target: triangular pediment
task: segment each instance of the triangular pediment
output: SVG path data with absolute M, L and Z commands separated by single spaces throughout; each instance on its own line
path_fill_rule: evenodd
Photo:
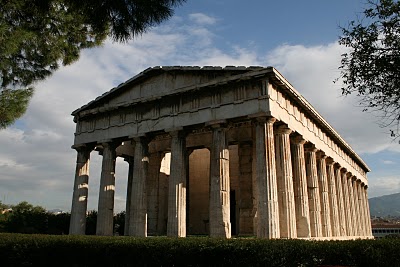
M 94 100 L 76 110 L 72 114 L 74 116 L 86 110 L 95 108 L 99 109 L 104 108 L 108 109 L 114 107 L 131 104 L 135 102 L 139 102 L 156 98 L 171 94 L 186 87 L 208 83 L 214 80 L 232 76 L 256 70 L 265 69 L 262 67 L 235 67 L 231 66 L 223 67 L 186 67 L 176 66 L 168 67 L 157 67 L 149 68 L 109 91 L 98 97 Z

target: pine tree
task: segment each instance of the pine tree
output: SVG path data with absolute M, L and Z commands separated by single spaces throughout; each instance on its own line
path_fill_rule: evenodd
M 119 42 L 126 42 L 143 33 L 150 27 L 158 24 L 172 16 L 174 8 L 186 0 L 42 0 L 3 0 L 0 6 L 1 13 L 0 24 L 0 129 L 8 126 L 25 113 L 29 100 L 33 94 L 33 86 L 35 82 L 43 80 L 49 76 L 62 65 L 69 65 L 78 59 L 82 49 L 95 47 L 101 45 L 108 36 Z

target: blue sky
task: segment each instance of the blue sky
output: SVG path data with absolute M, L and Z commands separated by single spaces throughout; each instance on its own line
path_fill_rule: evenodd
M 345 97 L 340 96 L 340 84 L 332 82 L 339 74 L 340 55 L 347 50 L 336 43 L 340 34 L 339 25 L 345 26 L 349 20 L 357 18 L 364 7 L 364 1 L 352 0 L 320 1 L 291 1 L 287 0 L 275 1 L 252 0 L 248 1 L 206 0 L 198 1 L 191 0 L 177 9 L 173 18 L 127 44 L 120 44 L 107 41 L 103 47 L 84 51 L 79 61 L 58 71 L 49 79 L 36 85 L 37 89 L 26 114 L 15 125 L 0 131 L 0 200 L 5 203 L 14 204 L 24 200 L 51 209 L 58 208 L 70 211 L 75 168 L 76 152 L 70 148 L 73 143 L 75 125 L 72 120 L 71 112 L 133 76 L 146 68 L 159 65 L 212 65 L 217 66 L 236 65 L 253 66 L 275 66 L 289 81 L 320 113 L 370 166 L 373 171 L 369 175 L 369 197 L 400 192 L 399 145 L 391 140 L 387 129 L 379 128 L 379 114 L 361 112 L 355 96 Z M 92 151 L 89 187 L 89 209 L 97 209 L 101 156 Z M 127 164 L 117 160 L 115 210 L 124 210 L 127 178 Z

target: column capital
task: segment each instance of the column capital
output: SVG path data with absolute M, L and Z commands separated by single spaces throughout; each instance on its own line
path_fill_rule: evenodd
M 275 134 L 289 134 L 293 132 L 287 125 L 281 125 L 277 127 L 275 131 Z
M 298 145 L 304 145 L 307 141 L 302 137 L 304 136 L 298 135 L 297 135 L 292 138 L 290 138 L 291 143 Z
M 178 127 L 180 128 L 176 128 L 165 130 L 173 139 L 175 137 L 180 138 L 185 138 L 187 136 L 187 132 L 182 128 L 184 127 Z
M 254 117 L 254 122 L 257 123 L 263 123 L 274 124 L 276 122 L 276 118 L 268 116 L 260 116 L 258 117 Z
M 104 148 L 108 147 L 113 150 L 117 148 L 117 147 L 122 143 L 115 140 L 109 139 L 105 140 L 102 140 L 97 143 L 97 144 L 102 146 Z
M 136 143 L 141 142 L 139 143 L 148 144 L 150 140 L 150 138 L 148 136 L 144 135 L 139 135 L 141 136 L 130 136 L 129 138 L 135 142 Z
M 305 144 L 304 150 L 305 148 L 305 152 L 311 152 L 316 153 L 318 150 L 315 146 L 314 144 L 310 143 L 306 145 Z
M 328 157 L 326 159 L 326 164 L 329 165 L 334 165 L 336 162 L 332 159 L 334 158 Z
M 317 153 L 317 158 L 320 159 L 321 159 L 325 160 L 327 157 L 327 155 L 321 150 L 320 149 Z
M 339 171 L 337 172 L 341 172 L 343 167 L 338 163 L 336 162 L 334 163 L 337 167 L 335 168 Z
M 96 145 L 95 143 L 88 143 L 86 144 L 75 144 L 71 146 L 71 148 L 76 150 L 77 152 L 90 151 L 94 150 L 94 149 Z
M 223 119 L 224 120 L 218 120 L 210 121 L 205 123 L 205 126 L 210 127 L 214 129 L 215 128 L 226 128 L 227 126 L 227 121 Z

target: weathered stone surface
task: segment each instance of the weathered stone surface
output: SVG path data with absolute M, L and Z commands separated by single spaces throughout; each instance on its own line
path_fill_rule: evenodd
M 291 149 L 291 154 L 293 170 L 293 184 L 295 203 L 296 224 L 297 228 L 297 236 L 304 238 L 311 238 L 310 220 L 309 205 L 308 201 L 307 184 L 307 179 L 305 163 L 304 150 L 304 144 L 307 141 L 300 136 L 291 139 L 292 144 Z
M 319 187 L 321 206 L 321 213 L 322 233 L 323 237 L 331 237 L 332 235 L 331 227 L 330 210 L 330 206 L 328 188 L 328 184 L 326 168 L 326 160 L 327 156 L 322 152 L 318 152 L 318 162 L 317 167 Z
M 343 188 L 343 183 L 342 176 L 341 172 L 343 168 L 339 167 L 335 169 L 335 177 L 337 193 L 337 197 L 339 221 L 339 226 L 340 236 L 347 236 L 347 226 L 346 222 L 345 203 Z
M 168 215 L 167 236 L 176 237 L 186 237 L 186 175 L 187 168 L 186 149 L 186 134 L 181 131 L 175 131 L 170 133 L 172 138 L 171 143 L 171 164 L 173 167 L 169 179 Z
M 139 237 L 147 237 L 147 199 L 146 182 L 148 174 L 148 165 L 149 161 L 148 154 L 148 140 L 144 137 L 139 137 L 134 139 L 135 145 L 134 164 L 134 168 L 132 184 L 132 195 L 130 209 L 130 216 L 129 235 Z
M 130 215 L 130 209 L 132 194 L 132 186 L 133 174 L 133 170 L 134 164 L 133 157 L 128 157 L 125 159 L 128 163 L 128 172 L 127 191 L 126 203 L 125 216 L 124 235 L 127 236 L 129 235 Z
M 257 197 L 257 237 L 262 238 L 280 238 L 280 233 L 278 199 L 276 174 L 275 151 L 273 127 L 275 120 L 274 118 L 257 118 L 255 129 L 256 147 L 256 175 Z
M 253 203 L 252 164 L 254 160 L 252 156 L 252 148 L 251 144 L 245 143 L 241 143 L 238 147 L 239 173 L 239 190 L 240 194 L 239 205 L 239 229 L 238 234 L 246 236 L 253 235 L 254 231 L 253 224 L 253 220 L 254 216 L 252 212 L 253 212 Z
M 296 238 L 297 234 L 295 208 L 295 204 L 293 186 L 293 179 L 289 134 L 293 131 L 282 124 L 275 132 L 276 161 L 276 170 L 278 193 L 278 198 L 280 230 L 280 234 L 281 238 Z
M 231 238 L 230 208 L 230 190 L 229 167 L 229 152 L 226 140 L 226 129 L 218 125 L 213 125 L 213 141 L 210 153 L 210 232 L 210 236 L 214 237 Z
M 314 147 L 307 147 L 305 152 L 306 156 L 306 168 L 307 178 L 308 194 L 310 210 L 310 217 L 311 237 L 322 237 L 321 207 L 320 202 L 320 197 L 318 179 L 317 168 L 316 155 L 317 149 Z
M 99 193 L 98 210 L 96 229 L 96 235 L 103 235 L 108 236 L 113 235 L 113 223 L 115 184 L 115 172 L 116 150 L 117 144 L 112 142 L 102 143 L 103 149 L 103 155 L 102 168 Z
M 70 223 L 69 234 L 74 235 L 84 235 L 86 227 L 86 216 L 88 196 L 89 169 L 90 155 L 93 148 L 92 146 L 81 146 L 75 148 L 78 153 L 77 157 L 76 166 L 74 186 L 73 197 L 71 211 L 71 216 Z
M 347 176 L 347 172 L 345 171 L 343 172 L 342 173 L 343 191 L 344 205 L 345 209 L 346 225 L 346 230 L 347 236 L 353 236 L 353 226 L 352 219 L 351 204 L 349 192 L 349 188 Z
M 330 213 L 332 236 L 340 236 L 340 228 L 339 213 L 338 208 L 337 193 L 335 175 L 336 175 L 334 169 L 334 162 L 333 160 L 329 158 L 326 162 L 327 162 L 327 174 L 329 195 Z
M 255 235 L 262 238 L 301 238 L 322 239 L 371 238 L 371 230 L 366 192 L 368 167 L 344 140 L 292 86 L 275 68 L 249 67 L 176 67 L 150 68 L 77 110 L 73 112 L 76 128 L 74 148 L 97 145 L 103 156 L 101 184 L 99 195 L 99 213 L 97 235 L 112 235 L 112 217 L 114 202 L 115 157 L 124 157 L 129 163 L 125 233 L 134 236 L 163 235 L 178 237 L 197 234 L 228 238 L 232 235 Z M 84 234 L 84 213 L 86 212 L 89 156 L 87 152 L 78 152 L 74 188 L 70 234 Z M 317 161 L 316 151 L 325 152 L 320 154 Z

